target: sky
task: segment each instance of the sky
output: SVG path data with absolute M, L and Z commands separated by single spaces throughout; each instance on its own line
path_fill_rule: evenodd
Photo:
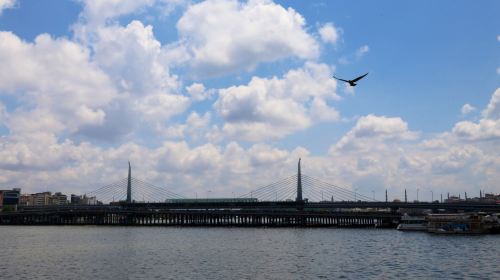
M 405 188 L 414 200 L 418 189 L 422 200 L 441 193 L 479 195 L 479 190 L 500 193 L 500 5 L 498 1 L 482 1 L 480 6 L 473 1 L 254 1 L 218 0 L 210 1 L 158 0 L 76 0 L 72 1 L 0 0 L 0 189 L 19 187 L 25 192 L 54 191 L 83 194 L 127 176 L 127 161 L 132 162 L 134 176 L 187 197 L 202 194 L 221 197 L 244 193 L 296 173 L 297 160 L 301 157 L 304 174 L 383 200 L 387 188 L 390 199 L 403 198 Z M 355 88 L 331 77 L 352 78 L 369 73 Z

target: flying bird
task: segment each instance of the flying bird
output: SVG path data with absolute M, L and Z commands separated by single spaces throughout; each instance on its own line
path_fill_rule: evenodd
M 335 79 L 349 83 L 350 86 L 354 86 L 358 85 L 355 83 L 365 77 L 365 76 L 369 74 L 367 73 L 363 75 L 351 80 L 346 80 L 338 78 L 334 76 L 333 76 Z

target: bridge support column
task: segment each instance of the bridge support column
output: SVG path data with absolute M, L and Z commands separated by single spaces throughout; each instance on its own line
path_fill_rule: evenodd
M 304 201 L 302 195 L 302 189 L 301 170 L 301 166 L 300 164 L 301 160 L 299 157 L 298 167 L 297 186 L 297 195 L 296 200 L 297 206 L 297 210 L 303 210 L 304 206 Z
M 297 191 L 296 202 L 301 202 L 303 201 L 302 194 L 302 189 L 301 172 L 301 166 L 300 164 L 301 160 L 299 157 L 298 168 L 297 186 Z
M 131 166 L 129 161 L 128 179 L 127 186 L 127 195 L 126 202 L 130 204 L 132 202 L 131 179 Z

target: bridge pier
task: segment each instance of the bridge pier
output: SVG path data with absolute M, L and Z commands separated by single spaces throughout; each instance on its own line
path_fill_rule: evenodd
M 280 212 L 255 212 L 250 210 L 226 211 L 201 211 L 195 212 L 188 210 L 160 210 L 156 211 L 144 210 L 114 209 L 90 208 L 90 210 L 80 211 L 31 212 L 0 213 L 0 225 L 126 225 L 149 226 L 159 225 L 164 226 L 180 226 L 184 225 L 195 226 L 251 226 L 288 227 L 292 226 L 305 227 L 309 226 L 316 227 L 322 226 L 345 227 L 359 227 L 392 226 L 392 221 L 400 217 L 387 213 L 360 213 L 338 212 L 323 213 L 298 211 L 292 212 L 288 211 Z

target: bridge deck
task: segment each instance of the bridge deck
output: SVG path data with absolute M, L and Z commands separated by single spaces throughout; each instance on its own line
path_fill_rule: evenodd
M 405 208 L 409 209 L 452 210 L 479 211 L 500 212 L 500 204 L 463 202 L 464 203 L 440 203 L 418 202 L 404 203 L 406 202 L 366 202 L 360 201 L 356 202 L 352 201 L 326 202 L 310 202 L 297 204 L 295 201 L 263 201 L 259 202 L 218 202 L 214 203 L 208 202 L 172 203 L 144 203 L 122 204 L 120 205 L 135 208 L 150 208 L 173 209 L 206 209 L 210 208 L 223 209 L 231 208 L 248 209 L 295 209 L 298 207 L 311 210 L 320 209 L 347 209 L 351 208 L 370 209 L 398 209 Z
M 223 210 L 215 209 L 206 210 L 182 209 L 157 209 L 135 208 L 103 207 L 88 207 L 76 210 L 67 208 L 55 209 L 44 209 L 6 213 L 0 214 L 0 225 L 127 225 L 202 226 L 324 226 L 357 227 L 394 226 L 394 221 L 399 219 L 399 215 L 388 212 L 343 212 L 299 211 L 295 210 L 283 211 L 251 210 L 247 209 L 233 210 L 227 209 Z
M 440 209 L 451 211 L 475 211 L 500 212 L 500 205 L 496 204 L 468 203 L 413 203 L 387 202 L 330 202 L 308 203 L 284 202 L 219 202 L 217 203 L 136 203 L 119 205 L 71 206 L 35 207 L 24 207 L 15 212 L 0 213 L 0 225 L 85 225 L 89 224 L 98 225 L 158 225 L 223 226 L 394 226 L 400 218 L 400 214 L 396 210 L 400 208 L 427 209 L 435 210 Z

